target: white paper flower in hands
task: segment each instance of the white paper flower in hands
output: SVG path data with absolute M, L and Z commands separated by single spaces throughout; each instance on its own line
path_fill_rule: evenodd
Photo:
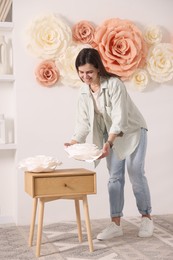
M 23 160 L 19 163 L 19 168 L 25 171 L 35 172 L 39 173 L 40 172 L 50 172 L 55 170 L 57 166 L 61 165 L 63 163 L 58 160 L 52 157 L 43 155 L 38 155 L 34 157 L 29 157 Z
M 67 147 L 65 147 L 65 151 L 68 153 L 69 157 L 69 158 L 73 158 L 77 160 L 80 160 L 88 162 L 92 162 L 96 160 L 102 155 L 102 151 L 94 144 L 84 143 L 80 144 L 77 144 L 71 145 Z

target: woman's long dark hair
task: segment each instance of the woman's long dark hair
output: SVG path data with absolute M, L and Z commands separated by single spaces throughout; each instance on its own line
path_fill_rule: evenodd
M 106 78 L 113 77 L 119 77 L 116 74 L 110 73 L 106 70 L 104 66 L 99 53 L 96 49 L 92 48 L 83 48 L 79 53 L 76 59 L 75 64 L 77 72 L 79 67 L 84 65 L 86 64 L 90 64 L 94 66 L 95 68 L 99 70 L 99 75 Z

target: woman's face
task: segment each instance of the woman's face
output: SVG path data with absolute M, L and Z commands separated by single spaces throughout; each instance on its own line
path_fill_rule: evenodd
M 81 80 L 87 84 L 90 85 L 99 84 L 99 70 L 92 65 L 93 64 L 86 64 L 78 67 L 78 74 Z

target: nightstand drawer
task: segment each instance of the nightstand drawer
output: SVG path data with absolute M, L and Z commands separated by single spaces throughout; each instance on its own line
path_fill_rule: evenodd
M 39 173 L 25 172 L 25 190 L 29 195 L 33 197 L 50 197 L 75 195 L 96 194 L 96 173 L 92 171 L 84 169 L 78 168 L 76 169 L 64 169 L 58 170 L 48 173 Z
M 39 178 L 39 177 L 34 179 L 34 188 L 35 192 L 34 196 L 60 196 L 69 195 L 88 194 L 95 193 L 94 180 L 94 179 L 93 175 L 89 175 L 87 176 L 75 176 L 61 177 L 63 176 L 57 177 L 45 177 Z

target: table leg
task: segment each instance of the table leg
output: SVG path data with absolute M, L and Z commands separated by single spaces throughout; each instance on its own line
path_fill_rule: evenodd
M 89 246 L 90 252 L 93 252 L 93 245 L 91 231 L 90 220 L 88 206 L 87 196 L 85 196 L 87 195 L 83 196 L 83 202 L 85 217 L 86 224 L 87 234 Z
M 79 242 L 82 242 L 82 233 L 81 222 L 80 207 L 79 203 L 79 199 L 75 199 L 75 204 L 76 216 L 78 231 L 78 236 Z
M 39 209 L 39 213 L 38 224 L 37 236 L 36 251 L 36 256 L 39 257 L 40 255 L 40 248 L 41 244 L 42 232 L 43 223 L 44 207 L 44 199 L 43 201 L 40 197 Z
M 36 198 L 34 198 L 33 201 L 32 216 L 29 235 L 29 239 L 28 243 L 29 241 L 29 246 L 32 246 L 33 237 L 34 233 L 34 229 L 35 225 L 36 214 L 38 199 Z

